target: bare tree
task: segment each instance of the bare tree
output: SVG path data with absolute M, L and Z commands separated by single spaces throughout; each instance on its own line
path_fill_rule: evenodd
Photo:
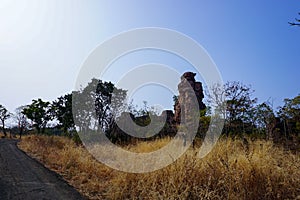
M 236 133 L 241 132 L 245 132 L 244 123 L 248 122 L 250 117 L 252 107 L 256 103 L 257 99 L 252 97 L 254 90 L 251 89 L 251 86 L 247 86 L 240 82 L 235 81 L 233 82 L 228 82 L 223 85 L 216 85 L 209 89 L 208 99 L 208 103 L 215 109 L 220 109 L 219 114 L 223 115 L 222 118 L 226 120 L 226 128 L 225 130 L 228 135 L 229 132 Z
M 292 26 L 299 26 L 300 28 L 300 19 L 296 18 L 295 17 L 295 22 L 287 22 Z M 300 13 L 298 13 L 299 14 L 300 16 Z
M 210 109 L 217 110 L 217 111 L 221 116 L 224 120 L 226 117 L 226 100 L 225 85 L 215 84 L 210 88 L 206 88 L 208 89 L 205 91 L 207 97 L 207 101 L 209 105 Z
M 27 107 L 25 106 L 21 106 L 19 107 L 15 110 L 15 112 L 14 116 L 16 123 L 17 121 L 19 132 L 20 138 L 20 140 L 22 136 L 29 127 L 30 125 L 29 119 L 27 118 L 25 114 L 23 114 L 23 110 Z

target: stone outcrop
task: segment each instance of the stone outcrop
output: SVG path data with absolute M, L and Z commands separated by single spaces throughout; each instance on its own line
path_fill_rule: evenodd
M 164 110 L 160 116 L 152 116 L 165 121 L 164 127 L 154 136 L 148 139 L 159 137 L 169 136 L 173 136 L 177 134 L 177 129 L 179 124 L 185 124 L 187 128 L 190 126 L 189 122 L 194 123 L 195 119 L 191 120 L 187 119 L 190 117 L 192 118 L 194 117 L 190 114 L 196 110 L 194 110 L 197 104 L 199 109 L 197 112 L 206 108 L 205 104 L 202 101 L 204 97 L 203 90 L 201 82 L 196 82 L 194 77 L 197 73 L 187 72 L 181 76 L 181 81 L 178 86 L 179 96 L 175 102 L 174 109 L 175 113 L 171 110 Z M 130 123 L 125 120 L 125 114 L 129 114 L 131 119 L 126 119 L 131 120 L 136 124 L 140 126 L 146 126 L 151 122 L 150 115 L 140 116 L 135 116 L 130 113 L 124 113 L 117 119 L 118 123 L 124 127 L 128 130 L 130 130 Z M 130 141 L 135 138 L 129 135 L 117 126 L 114 126 L 114 130 L 110 133 L 110 139 L 114 142 L 123 142 Z M 137 130 L 131 130 L 133 132 Z
M 174 108 L 175 113 L 174 120 L 176 124 L 180 124 L 182 120 L 186 121 L 189 114 L 189 113 L 193 111 L 190 109 L 194 109 L 190 106 L 195 102 L 191 102 L 194 101 L 193 95 L 195 95 L 197 99 L 198 107 L 199 105 L 199 110 L 202 110 L 206 108 L 205 104 L 202 101 L 204 97 L 203 91 L 202 84 L 201 82 L 196 82 L 194 76 L 195 78 L 196 73 L 190 72 L 185 72 L 181 77 L 181 81 L 178 86 L 179 95 L 175 103 Z
M 161 115 L 162 117 L 166 119 L 166 123 L 170 124 L 174 124 L 175 123 L 174 118 L 174 114 L 172 110 L 164 110 Z

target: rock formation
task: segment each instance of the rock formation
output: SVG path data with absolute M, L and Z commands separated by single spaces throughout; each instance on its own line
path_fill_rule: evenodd
M 199 110 L 202 110 L 206 108 L 205 104 L 202 101 L 204 97 L 203 91 L 202 84 L 201 82 L 196 82 L 194 76 L 195 78 L 196 73 L 190 72 L 185 72 L 181 77 L 181 81 L 178 86 L 179 95 L 177 101 L 175 102 L 174 109 L 175 113 L 174 120 L 176 124 L 180 124 L 182 120 L 186 121 L 188 116 L 190 112 L 192 112 L 193 107 L 190 106 L 195 102 L 190 102 L 194 100 L 193 95 L 195 95 L 196 96 L 198 105 L 199 105 Z
M 154 117 L 161 118 L 161 120 L 165 120 L 165 124 L 163 128 L 153 137 L 148 139 L 155 139 L 156 137 L 173 136 L 177 134 L 177 129 L 179 124 L 183 124 L 187 127 L 191 127 L 195 122 L 196 118 L 193 118 L 192 112 L 193 112 L 198 103 L 199 110 L 195 112 L 197 112 L 206 108 L 205 104 L 202 101 L 204 97 L 203 90 L 201 82 L 196 82 L 194 77 L 197 73 L 187 72 L 181 76 L 181 81 L 178 86 L 179 95 L 175 103 L 174 107 L 175 115 L 172 110 L 164 110 L 160 116 L 151 116 Z M 135 116 L 131 113 L 124 113 L 117 119 L 119 124 L 126 128 L 127 131 L 131 129 L 129 122 L 125 120 L 125 114 L 129 114 L 132 121 L 140 126 L 147 126 L 151 121 L 149 114 L 142 116 Z M 124 142 L 129 141 L 134 138 L 125 132 L 117 126 L 114 126 L 114 130 L 110 133 L 110 138 L 112 142 Z M 139 130 L 130 130 L 133 132 Z M 189 119 L 189 117 L 194 119 Z

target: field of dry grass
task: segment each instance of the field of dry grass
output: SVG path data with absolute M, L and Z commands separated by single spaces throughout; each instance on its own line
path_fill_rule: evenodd
M 20 148 L 46 165 L 46 166 L 59 173 L 72 185 L 79 190 L 82 194 L 90 199 L 300 199 L 300 158 L 299 153 L 291 153 L 272 145 L 272 143 L 260 140 L 249 142 L 249 146 L 245 146 L 242 141 L 238 140 L 226 139 L 221 140 L 209 155 L 202 159 L 196 157 L 196 150 L 190 149 L 180 158 L 172 164 L 160 170 L 154 172 L 143 174 L 134 174 L 117 171 L 109 168 L 93 159 L 89 153 L 82 147 L 76 146 L 69 138 L 50 136 L 28 136 L 23 138 L 19 145 Z M 161 147 L 169 141 L 169 138 L 157 141 L 149 142 L 142 142 L 135 145 L 127 146 L 128 149 L 137 152 L 148 152 Z

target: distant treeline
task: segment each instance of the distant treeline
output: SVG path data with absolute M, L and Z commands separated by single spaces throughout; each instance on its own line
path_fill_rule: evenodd
M 29 133 L 44 134 L 66 135 L 74 138 L 79 142 L 77 131 L 85 132 L 88 129 L 100 129 L 114 141 L 121 141 L 117 134 L 116 121 L 124 112 L 129 112 L 135 122 L 141 126 L 145 126 L 151 122 L 150 117 L 159 117 L 153 108 L 149 108 L 145 101 L 143 107 L 139 109 L 131 103 L 125 103 L 127 92 L 126 90 L 116 88 L 112 82 L 106 82 L 96 79 L 92 79 L 88 85 L 80 90 L 62 96 L 51 102 L 45 101 L 41 99 L 34 99 L 31 104 L 18 107 L 13 114 L 8 112 L 4 106 L 0 105 L 0 119 L 2 131 L 6 137 L 8 132 L 21 135 Z M 284 139 L 287 140 L 299 141 L 300 135 L 300 95 L 290 99 L 284 99 L 282 106 L 274 110 L 272 103 L 267 101 L 261 103 L 257 103 L 257 98 L 253 97 L 254 90 L 250 86 L 235 81 L 233 82 L 228 82 L 222 86 L 216 86 L 210 89 L 211 93 L 204 96 L 208 105 L 205 110 L 200 110 L 199 128 L 197 136 L 203 138 L 208 127 L 213 113 L 210 108 L 217 106 L 220 97 L 224 97 L 223 102 L 226 102 L 226 110 L 222 116 L 225 120 L 223 135 L 232 137 L 249 135 L 247 136 L 269 139 L 277 142 Z M 174 128 L 167 124 L 160 132 L 159 137 L 168 135 L 168 132 L 173 132 Z M 5 125 L 8 118 L 13 118 L 17 125 L 8 129 Z M 87 108 L 85 109 L 76 109 L 73 114 L 73 107 Z M 72 115 L 76 116 L 76 126 Z M 92 107 L 95 112 L 90 112 Z

